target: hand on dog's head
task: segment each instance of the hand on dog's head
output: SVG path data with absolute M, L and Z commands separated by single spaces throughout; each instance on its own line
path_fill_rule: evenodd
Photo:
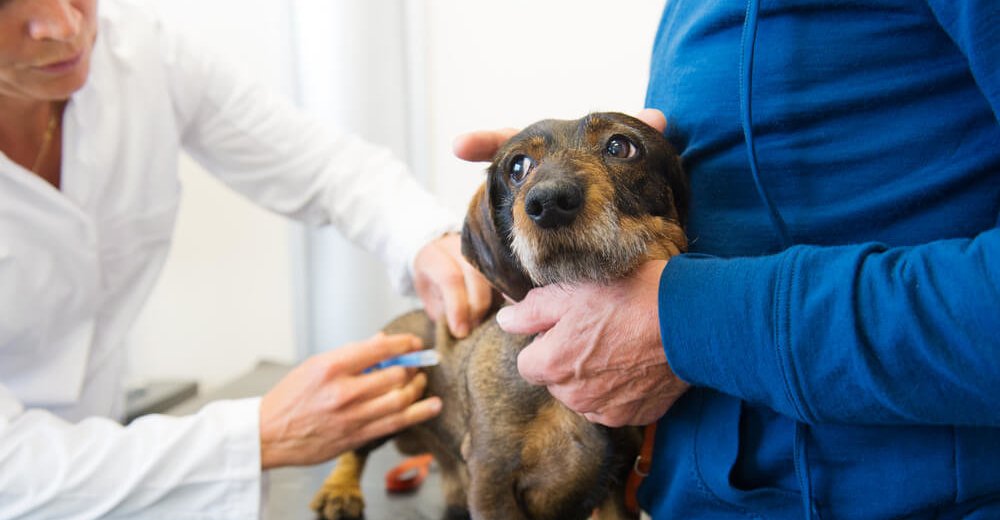
M 513 137 L 499 149 L 487 171 L 487 179 L 470 204 L 462 235 L 462 253 L 496 288 L 514 300 L 521 300 L 533 286 L 584 281 L 602 282 L 626 275 L 644 260 L 671 256 L 684 250 L 683 220 L 687 201 L 686 183 L 676 152 L 660 132 L 633 117 L 618 113 L 594 113 L 576 121 L 546 120 L 533 124 Z

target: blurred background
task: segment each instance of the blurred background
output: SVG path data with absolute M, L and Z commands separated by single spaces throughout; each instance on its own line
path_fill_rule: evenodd
M 201 41 L 207 52 L 216 52 L 327 124 L 351 131 L 390 148 L 410 165 L 416 177 L 444 203 L 462 215 L 471 195 L 484 178 L 484 164 L 463 163 L 451 155 L 451 144 L 456 135 L 470 130 L 522 126 L 543 118 L 577 118 L 591 111 L 613 110 L 632 113 L 642 108 L 651 46 L 664 0 L 632 0 L 614 3 L 598 0 L 288 0 L 155 0 L 167 20 Z M 158 379 L 191 378 L 210 391 L 264 359 L 292 363 L 309 355 L 370 336 L 394 315 L 418 305 L 417 300 L 395 295 L 378 260 L 341 239 L 334 229 L 310 229 L 259 209 L 231 192 L 187 157 L 182 162 L 183 199 L 174 246 L 163 275 L 134 332 L 136 347 L 131 362 L 132 385 Z

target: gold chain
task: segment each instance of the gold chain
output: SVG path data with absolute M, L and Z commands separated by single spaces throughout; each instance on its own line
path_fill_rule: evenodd
M 35 173 L 39 173 L 39 169 L 44 159 L 49 148 L 58 123 L 58 116 L 59 110 L 54 106 L 53 106 L 46 130 L 43 136 L 42 144 L 32 166 L 31 171 Z

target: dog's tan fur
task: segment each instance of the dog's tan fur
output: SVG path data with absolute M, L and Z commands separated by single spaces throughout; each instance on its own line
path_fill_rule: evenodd
M 637 120 L 621 114 L 601 113 L 575 121 L 542 121 L 527 128 L 501 147 L 489 169 L 487 181 L 472 199 L 463 232 L 463 253 L 499 290 L 518 300 L 533 286 L 581 281 L 606 282 L 629 273 L 644 260 L 670 257 L 686 249 L 681 225 L 686 193 L 678 157 L 660 133 Z M 441 469 L 449 518 L 562 520 L 587 518 L 599 506 L 603 518 L 633 518 L 623 507 L 623 483 L 638 450 L 638 431 L 633 428 L 611 429 L 593 424 L 553 399 L 544 387 L 528 385 L 517 372 L 517 355 L 532 338 L 503 333 L 490 315 L 467 339 L 455 341 L 442 325 L 436 326 L 420 311 L 399 318 L 385 329 L 386 333 L 413 332 L 442 354 L 442 365 L 428 370 L 428 392 L 442 397 L 445 404 L 441 416 L 397 435 L 397 444 L 404 453 L 433 452 Z M 581 195 L 567 212 L 554 223 L 539 210 L 556 199 L 537 196 L 550 186 Z M 315 501 L 326 519 L 348 518 L 349 511 L 328 506 L 345 501 L 329 495 L 344 486 L 323 488 Z M 522 179 L 511 176 L 512 162 L 529 156 L 535 167 Z M 636 154 L 618 157 L 609 151 L 625 139 Z M 361 460 L 376 443 L 346 461 Z M 337 480 L 360 471 L 334 472 Z

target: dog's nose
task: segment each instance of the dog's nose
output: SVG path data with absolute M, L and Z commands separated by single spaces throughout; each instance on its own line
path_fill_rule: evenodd
M 564 180 L 542 182 L 532 187 L 525 200 L 525 212 L 538 226 L 547 229 L 570 225 L 583 207 L 584 195 L 582 189 L 575 183 Z

